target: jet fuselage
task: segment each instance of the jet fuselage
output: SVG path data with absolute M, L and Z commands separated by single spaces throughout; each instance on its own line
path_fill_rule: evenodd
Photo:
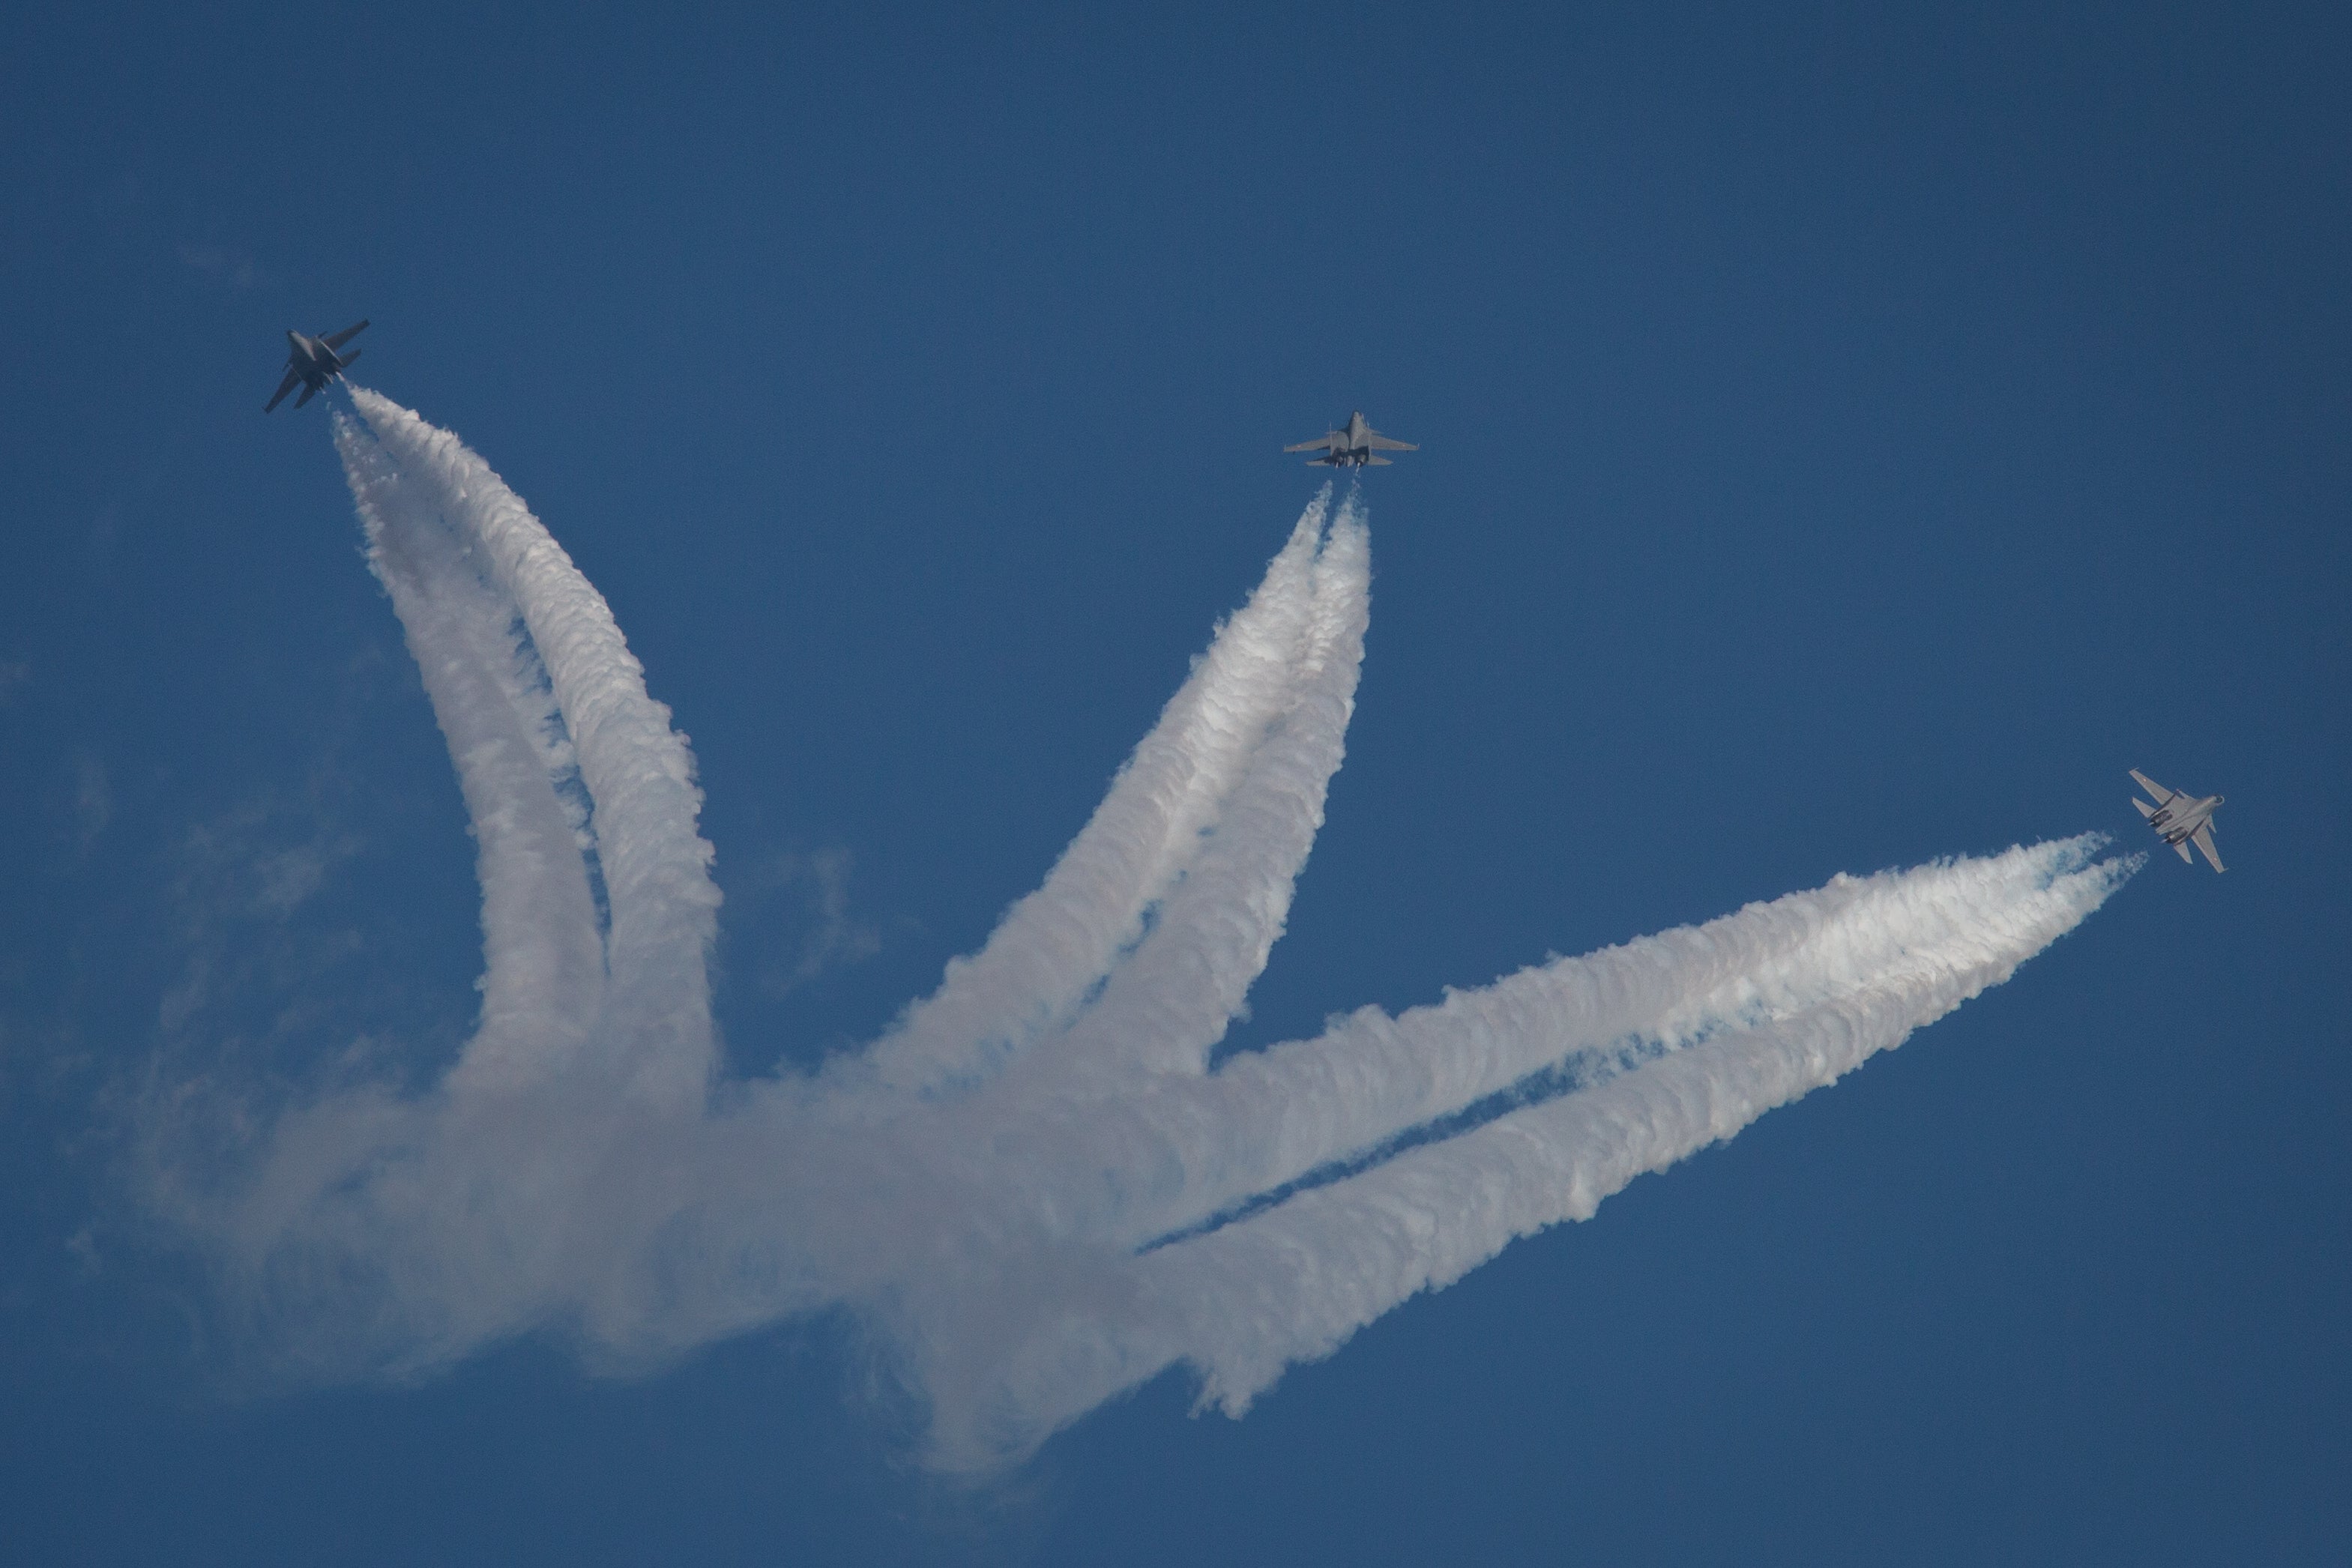
M 269 412 L 298 384 L 305 389 L 295 405 L 299 408 L 324 388 L 360 355 L 361 350 L 353 348 L 348 355 L 340 352 L 342 345 L 370 324 L 364 320 L 337 333 L 315 337 L 289 329 L 286 332 L 289 348 L 284 380 L 263 411 Z
M 2128 771 L 2133 780 L 2150 798 L 2147 800 L 2134 799 L 2133 804 L 2161 841 L 2174 849 L 2185 862 L 2191 859 L 2191 846 L 2202 852 L 2217 873 L 2224 869 L 2211 831 L 2212 818 L 2226 798 L 2220 795 L 2200 798 L 2164 786 L 2134 769 Z
M 2218 795 L 2183 802 L 2178 796 L 2149 817 L 2150 826 L 2157 830 L 2167 843 L 2177 844 L 2193 836 L 2199 827 L 2211 819 L 2216 810 L 2225 800 L 2225 796 Z
M 1307 459 L 1311 466 L 1345 467 L 1387 466 L 1391 459 L 1376 455 L 1380 451 L 1409 451 L 1417 449 L 1416 446 L 1383 436 L 1370 426 L 1360 411 L 1352 411 L 1348 421 L 1314 440 L 1284 447 L 1285 452 L 1300 452 L 1320 449 L 1323 455 Z

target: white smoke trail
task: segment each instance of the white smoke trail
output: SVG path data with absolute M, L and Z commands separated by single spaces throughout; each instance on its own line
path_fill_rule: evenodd
M 976 1084 L 1037 1041 L 1064 1030 L 1126 952 L 1141 942 L 1163 898 L 1190 870 L 1272 727 L 1299 700 L 1301 637 L 1313 636 L 1318 574 L 1330 492 L 1328 484 L 1307 506 L 1249 603 L 1220 627 L 1209 648 L 1118 776 L 1108 795 L 1040 889 L 1012 907 L 980 954 L 950 963 L 940 992 L 914 1007 L 856 1068 L 901 1091 Z
M 719 896 L 709 872 L 713 851 L 696 828 L 700 802 L 691 753 L 670 724 L 670 710 L 646 695 L 641 665 L 629 651 L 604 600 L 505 482 L 457 438 L 368 389 L 353 386 L 352 399 L 392 461 L 474 546 L 490 580 L 515 602 L 547 670 L 594 808 L 596 839 L 612 911 L 605 959 L 612 981 L 598 1045 L 635 1093 L 674 1110 L 698 1107 L 715 1063 L 707 968 Z
M 1992 984 L 2085 917 L 2136 869 L 2139 860 L 2090 862 L 2096 839 L 2076 839 L 1868 879 L 1892 894 L 1923 893 L 1942 910 L 1913 930 L 1920 946 L 1837 941 L 1844 972 L 1792 1010 L 1749 1014 L 1750 1021 L 1658 1052 L 1591 1087 L 1504 1114 L 1463 1134 L 1411 1149 L 1360 1174 L 1296 1195 L 1256 1216 L 1133 1258 L 1118 1289 L 1097 1290 L 1113 1310 L 1076 1303 L 1031 1324 L 1024 1342 L 971 1342 L 935 1329 L 942 1359 L 980 1354 L 987 1365 L 950 1364 L 931 1375 L 971 1391 L 937 1436 L 948 1463 L 982 1463 L 1006 1447 L 1019 1452 L 1103 1400 L 1181 1360 L 1202 1376 L 1201 1400 L 1237 1415 L 1292 1363 L 1328 1355 L 1355 1331 L 1420 1290 L 1444 1288 L 1522 1235 L 1591 1215 L 1606 1195 L 1736 1132 L 1765 1111 L 1832 1081 Z M 1473 1036 L 1475 994 L 1453 997 L 1420 1032 L 1423 1045 L 1460 1044 Z M 1957 885 L 1979 894 L 1973 920 L 1948 919 L 1966 906 L 1948 897 Z
M 1088 1108 L 1071 1131 L 1091 1152 L 1075 1163 L 1112 1170 L 1112 1151 L 1125 1151 L 1118 1202 L 1105 1198 L 1102 1220 L 1137 1245 L 1286 1184 L 1511 1090 L 1549 1095 L 1572 1084 L 1590 1089 L 1642 1062 L 1736 1029 L 1768 1026 L 1835 999 L 1861 983 L 1938 963 L 1950 942 L 1973 941 L 1996 912 L 2038 895 L 2056 857 L 2087 855 L 2090 839 L 1860 879 L 1848 877 L 1706 923 L 1536 967 L 1393 1018 L 1373 1007 L 1337 1020 L 1323 1037 L 1237 1058 L 1209 1079 L 1142 1085 L 1118 1103 Z
M 1559 960 L 1396 1016 L 1364 1008 L 1312 1038 L 1206 1065 L 1283 929 L 1351 716 L 1368 616 L 1369 542 L 1357 498 L 1318 497 L 1045 882 L 872 1049 L 814 1076 L 737 1082 L 714 1100 L 706 958 L 716 910 L 691 759 L 598 595 L 510 489 L 454 437 L 370 392 L 352 392 L 366 426 L 337 428 L 372 554 L 419 660 L 479 838 L 487 977 L 481 1029 L 444 1084 L 422 1098 L 369 1087 L 284 1111 L 210 1192 L 164 1171 L 177 1216 L 208 1243 L 244 1309 L 288 1350 L 326 1363 L 419 1371 L 532 1329 L 568 1327 L 592 1359 L 642 1363 L 794 1315 L 845 1307 L 884 1327 L 931 1414 L 934 1463 L 977 1470 L 1017 1458 L 1104 1399 L 1180 1363 L 1199 1374 L 1203 1400 L 1238 1415 L 1294 1361 L 1319 1356 L 1417 1290 L 1441 1288 L 1522 1235 L 1589 1214 L 1603 1197 L 1847 1071 L 2006 975 L 2096 908 L 2137 862 L 2097 862 L 2080 838 L 1832 884 L 1579 959 Z M 600 943 L 590 878 L 556 782 L 571 736 L 611 904 Z
M 1198 1076 L 1259 974 L 1286 921 L 1295 883 L 1323 820 L 1328 782 L 1339 765 L 1362 659 L 1370 575 L 1369 537 L 1352 492 L 1313 568 L 1309 613 L 1290 659 L 1295 682 L 1213 827 L 1201 830 L 1195 858 L 1160 907 L 1156 923 L 1039 1068 L 1064 1075 L 1056 1091 L 1134 1092 L 1136 1070 Z
M 551 694 L 538 679 L 536 654 L 513 637 L 514 607 L 479 579 L 436 510 L 423 504 L 367 434 L 338 413 L 333 430 L 369 542 L 369 562 L 394 603 L 453 759 L 476 832 L 486 947 L 481 1023 L 452 1088 L 521 1087 L 545 1063 L 574 1057 L 588 1037 L 603 991 L 604 948 L 575 826 L 557 795 L 550 776 L 569 760 Z

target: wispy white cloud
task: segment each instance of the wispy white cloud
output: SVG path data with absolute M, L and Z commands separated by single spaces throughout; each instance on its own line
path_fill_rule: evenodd
M 194 825 L 176 847 L 167 902 L 174 945 L 180 955 L 177 977 L 164 991 L 158 1017 L 166 1037 L 181 1038 L 226 994 L 274 988 L 346 952 L 354 939 L 349 932 L 295 929 L 294 919 L 362 847 L 359 836 L 335 825 L 311 804 L 257 798 Z
M 595 1364 L 637 1365 L 793 1315 L 846 1307 L 877 1326 L 930 1416 L 929 1458 L 968 1471 L 1002 1465 L 1118 1391 L 1181 1364 L 1200 1377 L 1202 1400 L 1238 1415 L 1294 1362 L 1320 1355 L 1415 1291 L 1444 1286 L 1519 1236 L 1590 1214 L 1603 1197 L 1848 1070 L 1994 984 L 2095 910 L 2132 870 L 2081 838 L 1853 879 L 1581 958 L 1557 961 L 1393 1017 L 1371 1008 L 1336 1019 L 1323 1036 L 1209 1063 L 1282 930 L 1344 747 L 1369 616 L 1370 540 L 1357 500 L 1318 496 L 1042 886 L 874 1046 L 807 1074 L 718 1081 L 706 967 L 718 903 L 690 756 L 600 597 L 510 489 L 454 437 L 358 388 L 337 435 L 365 531 L 456 762 L 478 841 L 486 965 L 479 1026 L 453 1069 L 424 1095 L 374 1083 L 202 1121 L 196 1095 L 158 1104 L 153 1191 L 214 1256 L 244 1324 L 289 1363 L 413 1374 L 531 1329 L 566 1328 Z M 869 938 L 846 914 L 846 860 L 809 862 L 819 933 L 793 973 L 841 960 Z
M 183 264 L 201 275 L 241 291 L 260 288 L 269 281 L 250 254 L 239 248 L 214 244 L 183 244 L 178 251 Z
M 855 857 L 845 846 L 834 845 L 810 852 L 781 854 L 769 863 L 765 879 L 768 891 L 788 891 L 798 896 L 804 907 L 807 927 L 788 953 L 771 960 L 759 971 L 759 983 L 771 995 L 785 996 L 832 971 L 862 962 L 881 951 L 881 932 L 874 923 L 851 912 L 850 883 Z
M 73 782 L 70 809 L 78 846 L 85 851 L 91 847 L 110 824 L 113 813 L 113 795 L 109 773 L 103 761 L 94 752 L 81 750 L 72 757 Z

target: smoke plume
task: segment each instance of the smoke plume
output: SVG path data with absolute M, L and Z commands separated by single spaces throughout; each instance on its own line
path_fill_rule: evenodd
M 1238 1415 L 1293 1363 L 1321 1356 L 1416 1291 L 1444 1288 L 1519 1237 L 1591 1214 L 1602 1198 L 1852 1069 L 2011 973 L 2095 910 L 2135 868 L 2084 837 L 1856 878 L 1519 973 L 1396 1016 L 1365 1007 L 1310 1038 L 1211 1061 L 1282 931 L 1344 749 L 1369 620 L 1370 541 L 1358 494 L 1318 494 L 1045 880 L 880 1039 L 817 1073 L 721 1080 L 706 970 L 719 904 L 691 755 L 600 595 L 510 488 L 452 435 L 361 387 L 334 431 L 376 574 L 400 618 L 458 775 L 478 845 L 485 968 L 479 1024 L 457 1063 L 425 1092 L 350 1087 L 249 1119 L 199 1155 L 185 1139 L 156 1163 L 160 1200 L 203 1247 L 237 1317 L 279 1357 L 324 1375 L 416 1374 L 530 1331 L 568 1332 L 594 1363 L 641 1367 L 716 1339 L 819 1310 L 852 1310 L 878 1331 L 929 1416 L 927 1455 L 941 1468 L 980 1472 L 1015 1459 L 1105 1399 L 1179 1365 L 1198 1378 L 1202 1402 Z

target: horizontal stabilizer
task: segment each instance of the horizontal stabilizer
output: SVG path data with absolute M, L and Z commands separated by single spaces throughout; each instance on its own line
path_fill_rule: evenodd
M 2137 770 L 2129 770 L 2130 776 L 2160 806 L 2168 802 L 2176 793 L 2162 786 Z
M 2157 808 L 2135 797 L 2132 802 L 2135 806 L 2144 817 L 2152 817 L 2155 814 Z
M 298 409 L 307 404 L 316 394 L 319 389 L 318 384 L 306 383 L 302 392 L 294 405 Z
M 1368 456 L 1362 460 L 1367 464 L 1372 466 L 1392 466 L 1392 460 L 1377 456 Z
M 2189 844 L 2186 840 L 2174 841 L 2173 846 L 2183 861 L 2193 865 L 2194 861 Z
M 339 368 L 346 368 L 359 358 L 364 350 L 354 349 L 348 354 L 339 356 Z

